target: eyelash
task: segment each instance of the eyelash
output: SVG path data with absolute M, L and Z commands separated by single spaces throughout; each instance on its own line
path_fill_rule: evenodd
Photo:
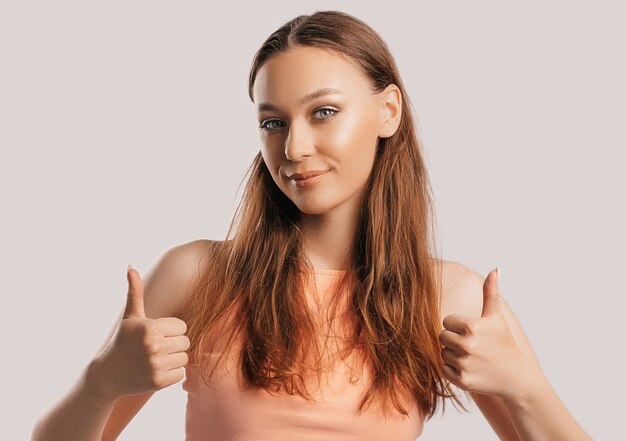
M 277 119 L 267 119 L 262 122 L 258 127 L 262 130 L 269 130 L 271 131 L 279 129 L 277 128 L 271 128 L 267 127 L 267 124 L 272 122 L 275 121 L 281 121 Z M 327 110 L 329 110 L 333 112 L 333 113 L 326 117 L 321 120 L 325 120 L 333 117 L 339 110 L 335 108 L 331 107 L 321 107 L 323 108 L 316 109 L 314 113 L 314 114 L 320 111 Z

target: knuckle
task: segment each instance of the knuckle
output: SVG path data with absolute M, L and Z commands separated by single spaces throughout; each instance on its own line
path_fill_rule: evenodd
M 472 352 L 475 350 L 476 346 L 476 340 L 473 338 L 467 338 L 464 343 L 463 347 L 466 353 Z
M 163 378 L 162 374 L 158 373 L 154 373 L 151 378 L 152 386 L 154 388 L 162 389 L 163 385 Z
M 149 320 L 141 320 L 141 322 L 139 322 L 139 328 L 146 334 L 148 334 L 151 330 L 151 324 Z
M 477 334 L 479 331 L 480 326 L 480 322 L 478 320 L 475 320 L 467 322 L 466 326 L 466 330 L 471 334 Z
M 149 354 L 154 354 L 158 353 L 161 348 L 160 344 L 156 342 L 152 341 L 146 344 L 146 349 Z
M 162 366 L 162 362 L 159 357 L 151 357 L 149 362 L 151 370 L 152 370 L 154 376 L 160 372 Z
M 474 380 L 472 376 L 466 374 L 466 375 L 463 381 L 466 389 L 474 389 Z
M 144 337 L 148 337 L 152 335 L 157 333 L 157 330 L 155 324 L 152 320 L 143 320 L 138 327 L 140 331 L 140 335 Z
M 144 339 L 144 345 L 146 349 L 149 354 L 155 354 L 160 351 L 161 347 L 161 343 L 160 343 L 159 339 L 153 336 L 145 336 Z
M 467 387 L 468 383 L 468 376 L 467 372 L 463 369 L 462 368 L 458 374 L 458 379 L 460 383 Z

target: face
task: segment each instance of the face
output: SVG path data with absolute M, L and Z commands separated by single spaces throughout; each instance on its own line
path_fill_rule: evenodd
M 367 78 L 350 61 L 331 51 L 308 47 L 298 47 L 286 53 L 274 56 L 267 60 L 258 71 L 252 92 L 257 109 L 262 156 L 277 186 L 305 214 L 323 214 L 342 204 L 354 204 L 359 200 L 373 166 L 378 137 L 390 136 L 389 127 L 393 122 L 385 99 L 389 88 L 381 93 L 374 93 Z M 312 171 L 324 171 L 323 175 L 299 183 L 288 177 L 295 173 L 303 174 Z M 319 89 L 326 89 L 326 93 L 308 96 Z

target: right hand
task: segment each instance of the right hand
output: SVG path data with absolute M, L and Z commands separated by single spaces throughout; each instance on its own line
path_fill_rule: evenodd
M 184 321 L 174 317 L 151 319 L 145 317 L 144 302 L 144 289 L 141 275 L 132 267 L 127 270 L 128 290 L 127 301 L 123 316 L 110 342 L 97 357 L 99 379 L 103 393 L 114 399 L 127 395 L 136 395 L 165 388 L 180 381 L 184 376 L 183 368 L 188 362 L 187 350 L 190 346 L 190 340 L 184 335 L 187 331 L 187 326 Z

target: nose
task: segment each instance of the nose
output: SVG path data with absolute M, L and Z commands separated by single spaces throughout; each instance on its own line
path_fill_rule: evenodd
M 288 160 L 295 162 L 300 161 L 302 157 L 311 155 L 314 149 L 313 137 L 308 129 L 305 125 L 299 125 L 296 130 L 296 125 L 292 123 L 285 141 L 285 155 Z

